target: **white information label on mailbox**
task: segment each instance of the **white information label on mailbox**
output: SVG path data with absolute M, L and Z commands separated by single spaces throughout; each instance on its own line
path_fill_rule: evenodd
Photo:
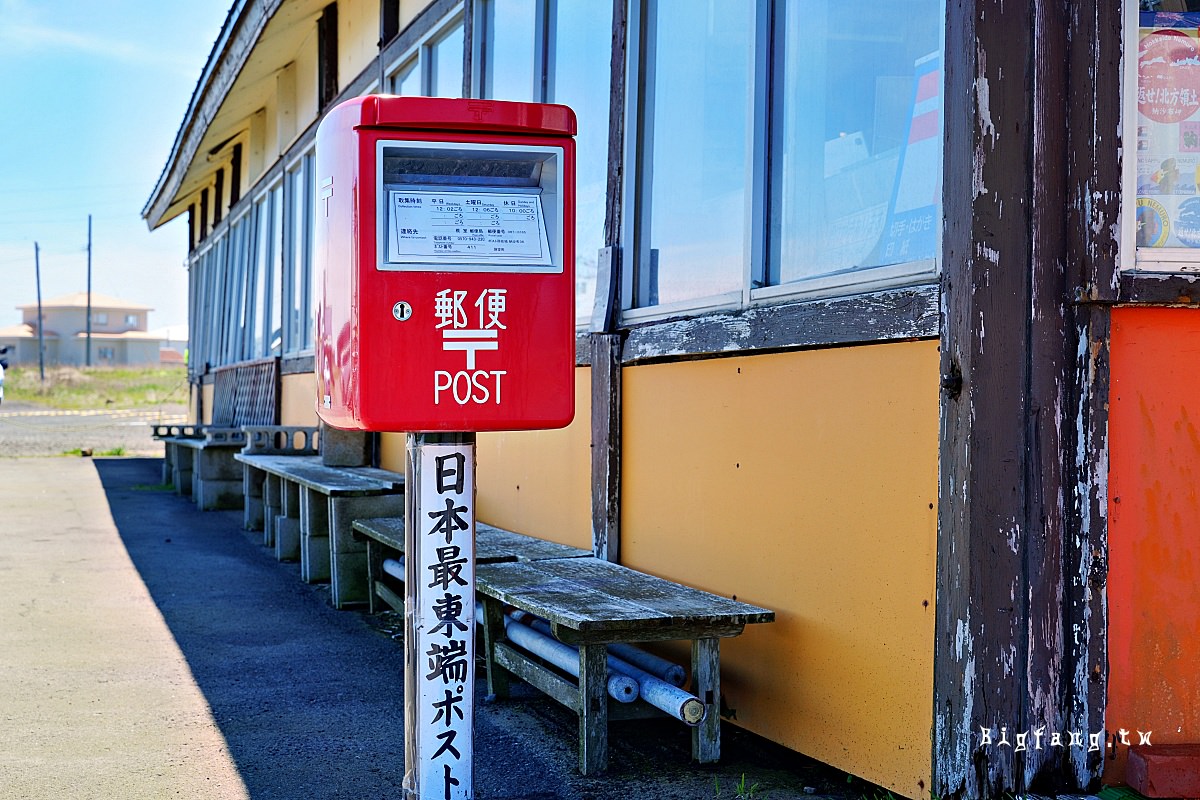
M 393 190 L 388 192 L 388 228 L 387 261 L 393 263 L 469 260 L 494 260 L 544 266 L 552 264 L 540 198 L 536 195 L 492 192 L 444 192 L 421 190 Z

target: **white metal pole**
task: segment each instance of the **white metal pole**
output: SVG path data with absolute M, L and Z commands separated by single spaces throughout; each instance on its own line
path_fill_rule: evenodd
M 473 800 L 473 731 L 475 604 L 474 538 L 475 534 L 475 433 L 408 434 L 406 459 L 405 594 L 405 746 L 404 797 L 416 800 Z
M 38 311 L 37 318 L 38 334 L 39 368 L 40 382 L 44 384 L 45 379 L 44 368 L 44 345 L 43 322 L 43 313 L 40 280 L 40 251 L 39 244 L 35 241 L 35 276 L 37 287 L 37 297 Z

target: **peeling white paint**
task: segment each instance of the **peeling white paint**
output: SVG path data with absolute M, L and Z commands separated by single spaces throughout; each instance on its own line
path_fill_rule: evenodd
M 996 129 L 990 114 L 990 86 L 988 80 L 985 76 L 979 76 L 975 83 L 978 113 L 981 137 L 991 136 L 993 148 L 997 139 Z

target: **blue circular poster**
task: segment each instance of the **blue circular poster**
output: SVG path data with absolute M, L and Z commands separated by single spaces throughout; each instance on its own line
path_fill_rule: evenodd
M 1200 197 L 1192 197 L 1181 202 L 1175 223 L 1175 235 L 1180 242 L 1189 247 L 1200 247 Z

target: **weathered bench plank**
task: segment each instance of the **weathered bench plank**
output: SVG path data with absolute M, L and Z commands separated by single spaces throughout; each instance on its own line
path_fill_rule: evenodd
M 546 619 L 553 625 L 579 632 L 596 641 L 604 638 L 603 632 L 635 629 L 645 633 L 646 641 L 665 638 L 659 631 L 669 631 L 682 625 L 700 632 L 708 628 L 723 630 L 774 620 L 774 612 L 684 586 L 598 559 L 586 559 L 565 564 L 552 560 L 531 562 L 483 572 L 476 580 L 486 585 L 488 594 Z
M 331 467 L 323 465 L 319 456 L 290 456 L 258 455 L 239 453 L 234 458 L 245 465 L 283 478 L 328 496 L 362 496 L 395 491 L 403 487 L 403 476 L 375 468 L 361 467 Z
M 556 558 L 583 558 L 592 556 L 590 552 L 580 548 L 540 539 L 476 522 L 475 559 L 477 564 L 510 561 L 527 561 Z M 398 611 L 403 609 L 402 603 L 398 606 L 385 598 L 382 564 L 388 552 L 403 556 L 405 549 L 403 517 L 360 518 L 352 524 L 356 534 L 366 539 L 368 564 L 368 583 L 370 610 L 372 614 L 378 610 L 376 598 L 384 599 L 387 605 Z M 399 597 L 394 591 L 388 589 L 387 595 Z

